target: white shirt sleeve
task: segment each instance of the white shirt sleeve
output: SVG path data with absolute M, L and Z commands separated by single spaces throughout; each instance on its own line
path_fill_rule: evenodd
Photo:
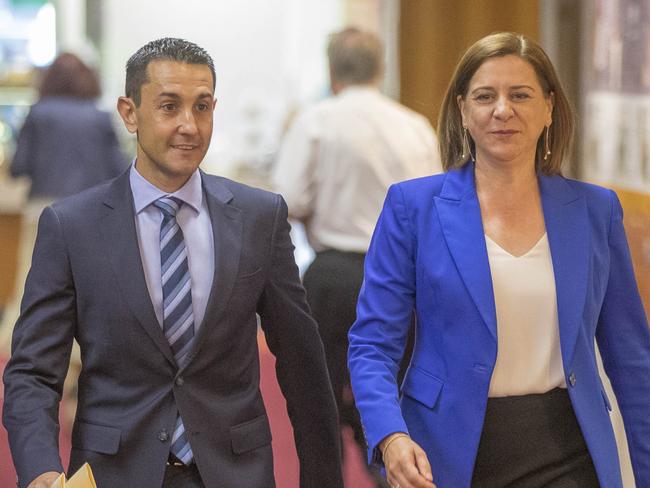
M 306 114 L 302 114 L 292 123 L 283 140 L 272 175 L 272 184 L 274 189 L 283 196 L 288 206 L 289 217 L 303 222 L 309 219 L 313 211 L 313 204 L 315 196 L 315 176 L 319 139 L 315 122 Z

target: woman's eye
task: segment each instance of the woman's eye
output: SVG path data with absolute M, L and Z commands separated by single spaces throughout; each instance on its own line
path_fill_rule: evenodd
M 513 93 L 512 97 L 516 100 L 522 100 L 530 98 L 530 97 L 527 93 L 521 92 L 515 92 L 517 93 Z
M 475 96 L 475 100 L 481 102 L 489 101 L 492 98 L 490 94 L 480 94 Z

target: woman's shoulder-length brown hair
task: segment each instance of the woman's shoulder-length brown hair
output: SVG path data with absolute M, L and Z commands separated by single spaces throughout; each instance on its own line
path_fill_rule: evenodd
M 40 98 L 51 96 L 67 96 L 84 99 L 93 99 L 98 97 L 101 93 L 98 76 L 94 70 L 86 65 L 79 57 L 71 53 L 61 53 L 53 62 L 45 72 L 41 82 L 39 92 Z
M 463 128 L 460 110 L 457 100 L 458 95 L 465 99 L 471 79 L 483 62 L 490 58 L 511 55 L 515 55 L 529 62 L 535 71 L 545 95 L 553 98 L 552 124 L 549 128 L 549 144 L 552 155 L 544 161 L 544 132 L 539 138 L 536 154 L 536 167 L 539 172 L 548 175 L 561 174 L 561 169 L 564 159 L 569 153 L 573 138 L 574 124 L 573 111 L 550 60 L 541 47 L 535 42 L 521 34 L 509 32 L 499 32 L 488 35 L 476 42 L 464 53 L 455 70 L 442 103 L 437 126 L 441 156 L 445 171 L 463 166 L 469 161 L 474 150 L 472 140 L 470 155 L 463 154 Z

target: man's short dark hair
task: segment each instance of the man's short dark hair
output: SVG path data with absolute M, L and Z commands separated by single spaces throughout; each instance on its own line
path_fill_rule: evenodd
M 329 60 L 331 77 L 337 82 L 347 84 L 365 84 L 373 82 L 383 73 L 383 51 L 382 44 L 378 37 L 371 33 L 362 31 L 352 26 L 330 36 L 327 52 Z
M 148 82 L 147 67 L 153 61 L 174 61 L 192 64 L 207 65 L 211 71 L 214 89 L 216 81 L 216 75 L 213 60 L 206 50 L 191 42 L 177 38 L 161 38 L 147 43 L 131 56 L 126 65 L 125 95 L 135 101 L 136 106 L 139 106 L 141 99 L 141 86 Z

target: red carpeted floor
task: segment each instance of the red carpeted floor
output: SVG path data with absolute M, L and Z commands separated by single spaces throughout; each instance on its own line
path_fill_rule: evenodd
M 262 334 L 259 334 L 261 369 L 261 387 L 271 423 L 275 464 L 276 483 L 278 488 L 298 488 L 299 470 L 291 426 L 286 411 L 286 404 L 278 386 L 275 375 L 275 360 L 267 347 Z M 344 448 L 345 453 L 344 468 L 345 483 L 347 488 L 375 488 L 374 484 L 366 473 L 363 456 L 352 439 L 351 432 L 344 430 Z M 15 486 L 15 475 L 8 447 L 6 432 L 4 428 L 0 428 L 0 488 L 7 488 Z M 70 431 L 63 421 L 60 439 L 61 453 L 64 465 L 67 466 L 70 448 Z M 2 409 L 3 388 L 0 382 L 0 414 Z M 4 368 L 5 362 L 4 358 L 0 358 L 0 376 Z

